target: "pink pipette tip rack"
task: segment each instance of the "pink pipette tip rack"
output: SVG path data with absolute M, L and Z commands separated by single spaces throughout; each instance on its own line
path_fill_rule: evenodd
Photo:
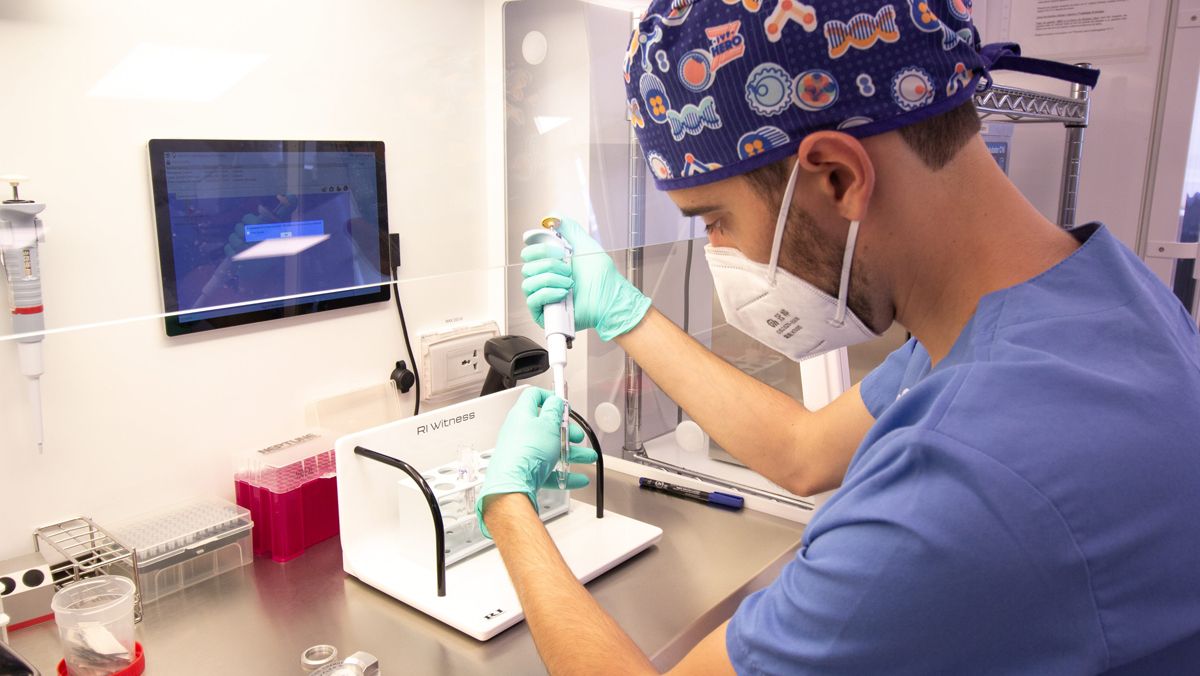
M 254 524 L 252 540 L 254 555 L 279 562 L 291 561 L 308 548 L 339 533 L 335 458 L 332 439 L 319 433 L 310 433 L 245 455 L 239 460 L 235 474 L 235 490 L 237 504 L 249 510 Z

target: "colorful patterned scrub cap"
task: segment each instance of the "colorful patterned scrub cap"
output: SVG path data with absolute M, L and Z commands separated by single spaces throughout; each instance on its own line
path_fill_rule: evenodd
M 794 154 L 802 137 L 819 130 L 840 130 L 859 138 L 887 132 L 948 111 L 968 100 L 989 68 L 1003 67 L 996 60 L 1021 60 L 1016 45 L 990 46 L 981 53 L 978 34 L 971 21 L 972 0 L 810 0 L 812 5 L 798 0 L 653 0 L 632 36 L 625 62 L 628 113 L 659 189 L 667 190 L 691 187 L 739 175 Z M 1041 73 L 1076 80 L 1061 73 Z

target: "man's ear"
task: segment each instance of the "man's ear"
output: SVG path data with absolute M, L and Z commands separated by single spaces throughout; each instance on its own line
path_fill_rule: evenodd
M 848 221 L 863 220 L 875 186 L 875 173 L 873 164 L 865 148 L 859 140 L 847 134 L 833 131 L 820 131 L 808 135 L 801 142 L 797 155 L 802 171 L 809 175 L 810 180 L 806 181 L 807 193 L 824 201 L 826 207 Z

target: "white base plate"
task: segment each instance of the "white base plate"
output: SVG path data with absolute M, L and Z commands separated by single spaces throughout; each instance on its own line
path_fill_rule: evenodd
M 523 611 L 499 553 L 494 547 L 449 567 L 446 573 L 446 596 L 438 597 L 433 566 L 419 566 L 397 551 L 397 544 L 380 538 L 361 550 L 364 554 L 354 560 L 344 559 L 345 571 L 358 579 L 478 640 L 485 641 L 523 620 Z M 588 582 L 658 541 L 663 533 L 660 528 L 606 510 L 604 519 L 596 519 L 594 506 L 572 500 L 570 512 L 545 524 L 547 529 L 571 570 L 581 582 Z

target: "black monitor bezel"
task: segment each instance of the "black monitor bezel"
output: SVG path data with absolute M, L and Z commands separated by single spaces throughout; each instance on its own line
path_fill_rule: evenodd
M 391 297 L 390 284 L 382 284 L 373 292 L 349 297 L 329 298 L 318 296 L 290 301 L 282 307 L 247 310 L 233 314 L 183 322 L 178 302 L 175 265 L 165 171 L 165 152 L 369 152 L 374 154 L 379 209 L 380 271 L 382 279 L 391 279 L 388 236 L 389 230 L 383 141 L 247 140 L 153 139 L 148 143 L 164 310 L 167 314 L 164 318 L 166 333 L 171 337 L 349 307 L 389 301 Z

